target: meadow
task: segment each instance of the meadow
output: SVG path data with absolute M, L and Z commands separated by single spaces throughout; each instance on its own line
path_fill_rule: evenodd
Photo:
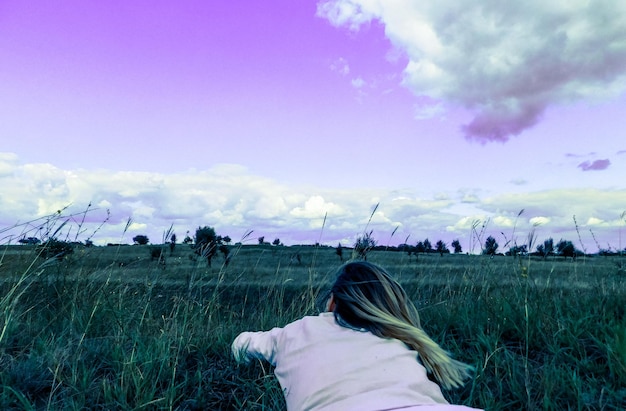
M 4 245 L 0 250 L 0 409 L 49 410 L 119 409 L 124 410 L 284 410 L 283 396 L 268 364 L 257 361 L 245 366 L 236 365 L 230 354 L 230 342 L 243 330 L 265 330 L 320 311 L 323 299 L 341 262 L 334 248 L 309 246 L 293 247 L 257 245 L 232 246 L 229 264 L 216 255 L 211 268 L 186 245 L 178 244 L 172 254 L 165 248 L 166 264 L 151 260 L 149 246 L 77 247 L 64 260 L 39 258 L 37 247 L 26 245 Z M 475 376 L 461 389 L 443 392 L 451 402 L 492 410 L 626 410 L 626 256 L 584 256 L 577 259 L 444 254 L 409 255 L 398 251 L 370 251 L 367 260 L 385 266 L 404 286 L 418 306 L 425 330 L 457 358 L 475 366 Z M 350 258 L 349 249 L 344 249 L 344 259 Z

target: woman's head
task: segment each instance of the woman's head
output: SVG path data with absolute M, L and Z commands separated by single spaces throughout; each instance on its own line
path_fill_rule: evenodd
M 364 329 L 381 338 L 393 338 L 398 339 L 417 352 L 427 370 L 433 373 L 436 379 L 446 388 L 459 387 L 468 376 L 471 367 L 453 359 L 434 341 L 426 333 L 421 327 L 418 312 L 399 283 L 393 279 L 383 268 L 364 261 L 346 263 L 339 270 L 337 278 L 331 289 L 331 301 L 329 305 L 340 325 L 345 323 L 352 328 Z
M 335 282 L 331 289 L 334 306 L 333 313 L 352 326 L 359 328 L 364 328 L 378 335 L 377 324 L 385 317 L 392 317 L 406 322 L 416 327 L 420 326 L 417 311 L 404 290 L 382 267 L 363 261 L 346 263 L 340 268 Z

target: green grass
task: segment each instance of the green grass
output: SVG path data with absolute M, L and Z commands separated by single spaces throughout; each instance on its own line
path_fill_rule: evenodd
M 228 267 L 218 255 L 210 268 L 187 247 L 179 244 L 164 266 L 150 260 L 148 246 L 78 248 L 63 261 L 38 259 L 34 246 L 4 246 L 0 253 L 0 409 L 123 409 L 209 409 L 284 410 L 283 396 L 268 365 L 257 361 L 248 366 L 236 366 L 230 354 L 230 342 L 242 330 L 266 330 L 319 311 L 320 296 L 326 292 L 340 261 L 333 248 L 249 246 L 233 248 L 234 255 Z M 626 408 L 626 278 L 623 257 L 590 257 L 573 260 L 453 255 L 420 255 L 417 259 L 402 252 L 371 251 L 367 260 L 383 265 L 401 281 L 419 308 L 425 329 L 457 358 L 476 366 L 475 378 L 460 390 L 444 392 L 450 401 L 491 410 L 530 409 L 559 410 L 617 410 Z M 298 252 L 301 256 L 301 265 L 291 258 Z

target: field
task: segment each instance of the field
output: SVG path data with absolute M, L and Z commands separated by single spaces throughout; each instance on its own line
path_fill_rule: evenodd
M 282 393 L 268 365 L 260 362 L 238 367 L 230 356 L 230 343 L 241 330 L 263 330 L 283 325 L 306 314 L 317 314 L 340 261 L 333 247 L 233 246 L 228 266 L 221 256 L 216 256 L 211 267 L 193 254 L 189 246 L 178 244 L 173 253 L 165 249 L 166 264 L 150 260 L 150 246 L 78 247 L 63 260 L 40 258 L 34 246 L 5 246 L 0 249 L 0 409 L 78 409 L 284 410 Z M 529 409 L 558 410 L 626 410 L 626 257 L 580 257 L 576 259 L 463 255 L 422 254 L 417 257 L 394 251 L 371 251 L 367 260 L 384 266 L 401 281 L 418 306 L 425 330 L 458 358 L 475 366 L 477 372 L 464 388 L 444 393 L 451 402 L 493 410 Z

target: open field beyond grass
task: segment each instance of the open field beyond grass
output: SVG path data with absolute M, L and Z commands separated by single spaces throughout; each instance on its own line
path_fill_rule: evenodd
M 268 329 L 318 311 L 340 262 L 332 247 L 233 246 L 229 265 L 218 255 L 210 268 L 187 247 L 179 244 L 172 254 L 166 249 L 166 265 L 150 260 L 149 246 L 79 247 L 63 261 L 40 259 L 32 246 L 4 246 L 0 252 L 0 409 L 133 409 L 284 410 L 282 393 L 268 365 L 260 362 L 238 367 L 230 355 L 230 342 L 240 331 Z M 453 402 L 493 410 L 529 409 L 558 410 L 626 410 L 626 257 L 580 257 L 575 260 L 552 257 L 548 259 L 429 254 L 416 257 L 402 252 L 372 251 L 367 260 L 384 266 L 401 281 L 418 306 L 425 329 L 456 357 L 475 366 L 475 377 L 462 389 L 444 393 Z

